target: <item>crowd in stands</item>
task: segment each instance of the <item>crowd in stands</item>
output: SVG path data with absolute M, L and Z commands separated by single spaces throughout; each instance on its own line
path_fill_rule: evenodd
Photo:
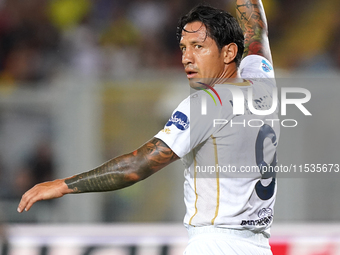
M 95 0 L 0 0 L 0 84 L 33 83 L 46 82 L 59 72 L 71 68 L 80 74 L 89 75 L 99 75 L 111 78 L 120 78 L 132 74 L 141 68 L 148 68 L 158 70 L 181 67 L 180 54 L 175 34 L 178 18 L 193 6 L 202 2 L 197 0 Z M 300 42 L 290 43 L 290 37 L 301 34 L 311 34 L 318 36 L 310 25 L 303 22 L 310 16 L 315 16 L 313 5 L 318 10 L 328 3 L 332 5 L 338 5 L 337 0 L 313 1 L 274 0 L 268 1 L 264 0 L 269 22 L 270 35 L 276 66 L 287 69 L 310 65 L 309 60 L 322 57 L 327 60 L 328 66 L 339 69 L 340 64 L 338 36 L 333 34 L 340 30 L 339 20 L 332 21 L 332 27 L 327 26 L 328 33 L 319 34 L 319 36 L 330 36 L 317 45 L 319 51 L 308 50 L 310 42 Z M 211 5 L 233 11 L 234 1 L 216 0 L 206 1 Z M 325 8 L 325 13 L 319 12 L 317 16 L 323 15 L 332 16 Z M 303 49 L 300 55 L 294 50 L 300 50 L 294 45 L 300 45 Z M 322 3 L 321 7 L 317 3 Z

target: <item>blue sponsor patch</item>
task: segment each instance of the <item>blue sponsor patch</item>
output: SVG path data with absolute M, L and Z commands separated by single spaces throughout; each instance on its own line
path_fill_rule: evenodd
M 169 126 L 174 125 L 179 129 L 184 131 L 185 130 L 189 128 L 189 120 L 187 116 L 183 113 L 179 111 L 176 111 L 171 117 L 167 123 L 166 126 Z
M 272 67 L 267 61 L 263 60 L 262 59 L 261 66 L 263 70 L 263 71 L 268 72 L 272 71 L 273 69 Z

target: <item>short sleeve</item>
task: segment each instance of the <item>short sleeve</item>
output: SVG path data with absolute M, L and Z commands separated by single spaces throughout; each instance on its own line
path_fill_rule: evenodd
M 261 56 L 257 55 L 248 55 L 248 56 L 244 58 L 241 62 L 240 67 L 240 73 L 241 77 L 245 79 L 264 78 L 270 79 L 274 80 L 275 76 L 274 70 L 272 64 L 265 58 Z
M 161 131 L 154 136 L 159 139 L 160 139 L 168 145 L 177 156 L 182 157 L 190 152 L 195 147 L 209 138 L 217 128 L 214 127 L 214 119 L 220 119 L 222 112 L 227 113 L 222 109 L 222 105 L 215 104 L 215 102 L 203 91 L 199 91 L 190 96 L 180 103 L 178 107 L 173 112 L 169 120 Z M 207 114 L 202 114 L 202 101 L 208 110 Z M 232 110 L 228 111 L 232 116 Z
M 166 143 L 177 156 L 182 157 L 186 154 L 190 147 L 190 101 L 188 97 L 187 99 L 183 100 L 179 105 L 173 112 L 167 123 L 165 124 L 164 128 L 155 135 L 155 137 L 161 140 Z

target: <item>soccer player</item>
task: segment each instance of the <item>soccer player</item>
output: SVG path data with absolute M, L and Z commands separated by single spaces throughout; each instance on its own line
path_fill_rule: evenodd
M 196 7 L 180 19 L 177 34 L 182 54 L 182 60 L 190 85 L 198 90 L 180 103 L 163 129 L 153 138 L 138 149 L 128 154 L 117 157 L 92 170 L 71 177 L 38 184 L 24 194 L 18 207 L 19 212 L 30 209 L 36 201 L 61 197 L 70 193 L 111 191 L 123 188 L 142 180 L 180 158 L 186 167 L 184 189 L 186 212 L 184 223 L 189 233 L 189 243 L 184 254 L 189 255 L 250 254 L 272 254 L 269 245 L 270 228 L 273 218 L 273 209 L 276 193 L 276 180 L 274 174 L 265 170 L 276 165 L 276 148 L 279 136 L 277 109 L 271 110 L 275 100 L 275 88 L 274 73 L 267 35 L 267 24 L 261 0 L 236 0 L 238 21 L 225 11 L 202 5 Z M 212 99 L 206 98 L 207 93 L 219 97 L 220 105 L 215 105 Z M 236 105 L 241 112 L 234 112 Z M 266 111 L 266 115 L 258 113 Z

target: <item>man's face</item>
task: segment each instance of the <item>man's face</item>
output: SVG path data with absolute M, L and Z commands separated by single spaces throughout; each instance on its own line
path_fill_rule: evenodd
M 207 83 L 207 80 L 211 80 L 211 78 L 218 78 L 222 77 L 225 73 L 225 65 L 223 56 L 222 52 L 218 48 L 216 42 L 211 38 L 207 36 L 207 31 L 205 27 L 202 22 L 196 21 L 187 24 L 182 32 L 182 36 L 180 42 L 180 48 L 182 52 L 182 62 L 184 66 L 187 77 L 190 81 L 190 85 L 193 87 L 198 87 L 193 84 L 193 81 L 200 81 Z

